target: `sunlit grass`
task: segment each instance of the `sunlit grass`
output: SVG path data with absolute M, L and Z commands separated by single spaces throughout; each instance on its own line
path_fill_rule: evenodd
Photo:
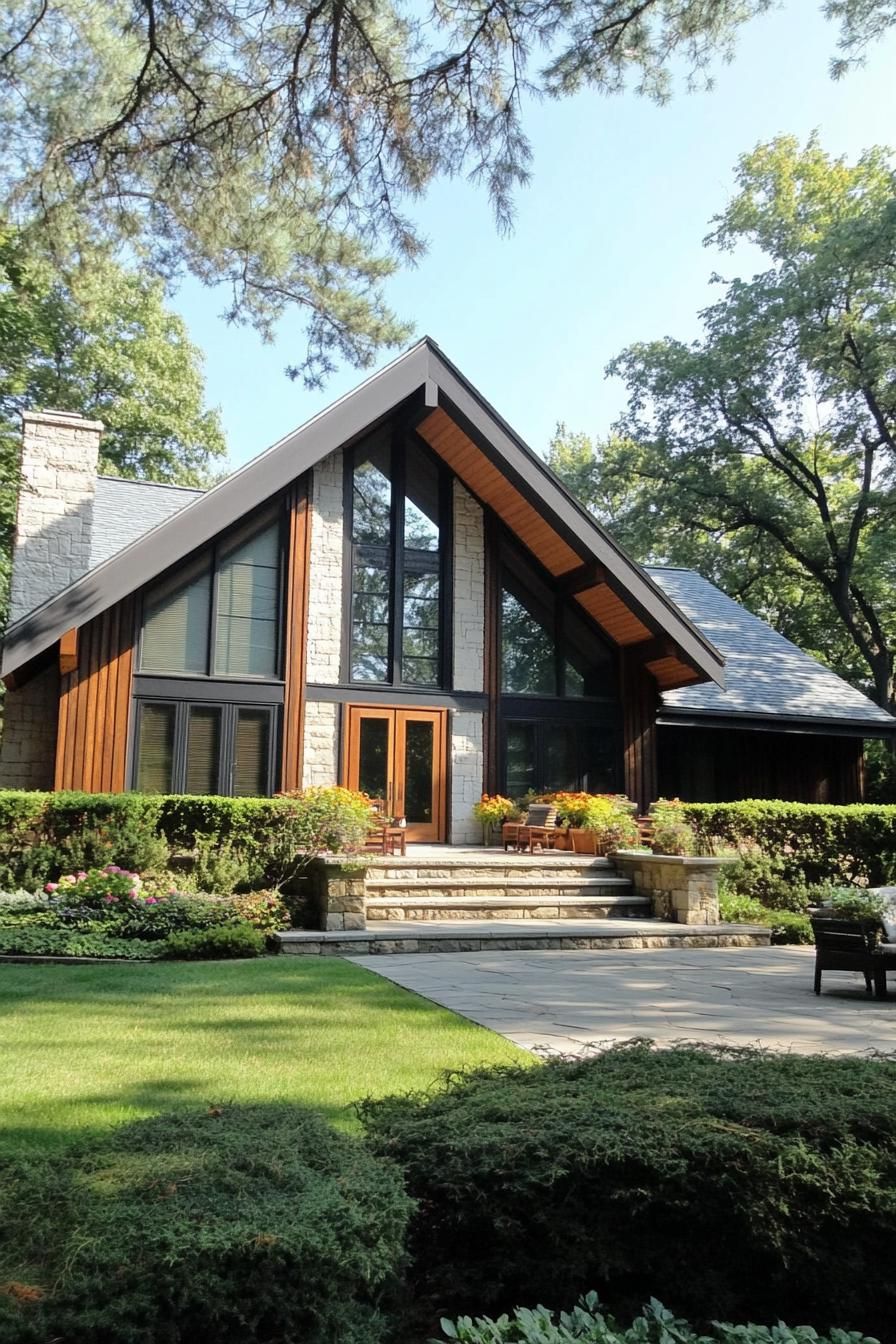
M 67 966 L 0 965 L 0 1151 L 58 1147 L 108 1126 L 174 1108 L 229 1102 L 288 1100 L 314 1106 L 341 1128 L 355 1128 L 353 1104 L 361 1098 L 429 1087 L 445 1069 L 521 1059 L 523 1053 L 502 1038 L 349 963 L 331 958 L 279 959 L 234 963 Z

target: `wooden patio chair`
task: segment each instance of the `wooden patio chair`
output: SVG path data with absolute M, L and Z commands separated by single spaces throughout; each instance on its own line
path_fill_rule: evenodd
M 822 972 L 829 970 L 858 971 L 863 975 L 867 992 L 880 998 L 887 997 L 886 977 L 887 969 L 896 969 L 896 944 L 880 943 L 882 928 L 877 920 L 851 920 L 820 914 L 811 916 L 816 951 L 814 981 L 814 991 L 817 996 L 821 993 Z
M 549 851 L 553 849 L 557 835 L 557 808 L 549 804 L 530 804 L 525 821 L 518 823 L 505 823 L 502 829 L 502 841 L 505 853 L 511 845 L 518 852 L 532 851 L 535 844 L 539 844 Z
M 365 852 L 373 852 L 385 855 L 406 855 L 406 828 L 395 825 L 388 821 L 385 815 L 385 802 L 381 799 L 371 799 L 371 817 L 364 847 Z

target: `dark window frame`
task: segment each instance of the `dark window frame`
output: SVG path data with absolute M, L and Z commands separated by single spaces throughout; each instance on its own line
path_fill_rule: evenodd
M 279 704 L 270 704 L 249 699 L 214 699 L 159 695 L 148 692 L 134 698 L 130 749 L 129 788 L 138 789 L 140 729 L 143 710 L 146 705 L 173 707 L 175 716 L 172 761 L 172 794 L 183 794 L 187 768 L 187 742 L 191 709 L 218 709 L 221 714 L 217 796 L 233 796 L 234 748 L 237 717 L 241 709 L 267 714 L 269 723 L 268 732 L 267 791 L 266 796 L 272 796 L 278 786 L 282 721 Z
M 268 501 L 226 532 L 195 551 L 141 592 L 139 605 L 135 676 L 168 680 L 173 678 L 225 683 L 256 682 L 260 684 L 284 682 L 286 572 L 288 561 L 288 523 L 284 503 L 281 499 L 273 505 Z M 215 672 L 220 572 L 220 562 L 252 536 L 275 524 L 277 528 L 278 544 L 278 579 L 275 659 L 273 676 L 240 673 L 231 674 Z M 175 671 L 159 672 L 143 669 L 147 596 L 157 587 L 176 578 L 178 572 L 208 559 L 211 586 L 206 641 L 205 672 Z
M 497 610 L 495 614 L 497 645 L 499 695 L 504 698 L 592 704 L 618 701 L 618 654 L 614 647 L 584 610 L 578 611 L 571 607 L 573 600 L 558 591 L 558 580 L 540 565 L 536 557 L 520 549 L 503 528 L 498 550 Z M 509 691 L 504 688 L 504 638 L 503 595 L 506 590 L 542 627 L 553 642 L 554 691 Z M 567 651 L 578 647 L 568 628 L 568 611 L 607 651 L 608 692 L 599 694 L 571 695 L 566 690 L 566 665 L 576 666 Z M 547 590 L 547 600 L 538 594 L 528 592 L 525 577 L 527 568 L 531 571 L 537 583 Z M 510 586 L 506 581 L 508 574 L 514 579 Z
M 547 759 L 546 741 L 550 732 L 563 729 L 579 727 L 605 731 L 612 744 L 613 779 L 608 792 L 619 792 L 622 785 L 622 743 L 621 726 L 616 717 L 595 720 L 593 714 L 572 715 L 568 714 L 561 716 L 547 711 L 544 715 L 519 713 L 501 714 L 499 761 L 500 778 L 499 792 L 508 790 L 507 774 L 508 766 L 507 736 L 509 727 L 525 726 L 533 728 L 535 749 L 535 790 L 540 793 L 547 789 L 546 763 Z M 579 755 L 574 791 L 585 789 L 584 778 L 588 766 L 583 745 Z
M 425 441 L 402 426 L 395 426 L 390 433 L 380 430 L 374 438 L 388 434 L 391 491 L 389 541 L 385 544 L 354 541 L 354 471 L 358 460 L 370 438 L 344 450 L 343 513 L 343 560 L 344 586 L 340 683 L 374 693 L 398 688 L 412 692 L 451 691 L 453 683 L 453 475 Z M 374 558 L 385 558 L 388 576 L 387 679 L 380 681 L 358 679 L 353 676 L 353 622 L 356 568 L 363 563 L 365 550 Z M 430 684 L 403 680 L 404 599 L 405 572 L 437 573 L 439 584 L 438 650 L 436 683 Z M 437 551 L 420 551 L 404 546 L 407 448 L 411 443 L 437 469 L 439 545 Z M 426 566 L 427 558 L 435 562 Z

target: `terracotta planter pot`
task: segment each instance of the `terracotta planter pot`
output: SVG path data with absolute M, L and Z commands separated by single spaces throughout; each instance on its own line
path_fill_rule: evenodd
M 600 855 L 605 854 L 605 846 L 594 832 L 581 828 L 571 827 L 569 831 L 571 842 L 571 847 L 574 853 Z

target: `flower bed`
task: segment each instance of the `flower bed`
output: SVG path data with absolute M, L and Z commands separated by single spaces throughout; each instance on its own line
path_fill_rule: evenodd
M 276 892 L 251 893 L 231 898 L 181 893 L 162 878 L 143 878 L 137 873 L 114 864 L 61 876 L 59 880 L 46 883 L 42 892 L 0 896 L 0 955 L 35 956 L 110 957 L 136 960 L 171 958 L 258 956 L 265 948 L 267 937 L 290 923 L 287 908 Z

